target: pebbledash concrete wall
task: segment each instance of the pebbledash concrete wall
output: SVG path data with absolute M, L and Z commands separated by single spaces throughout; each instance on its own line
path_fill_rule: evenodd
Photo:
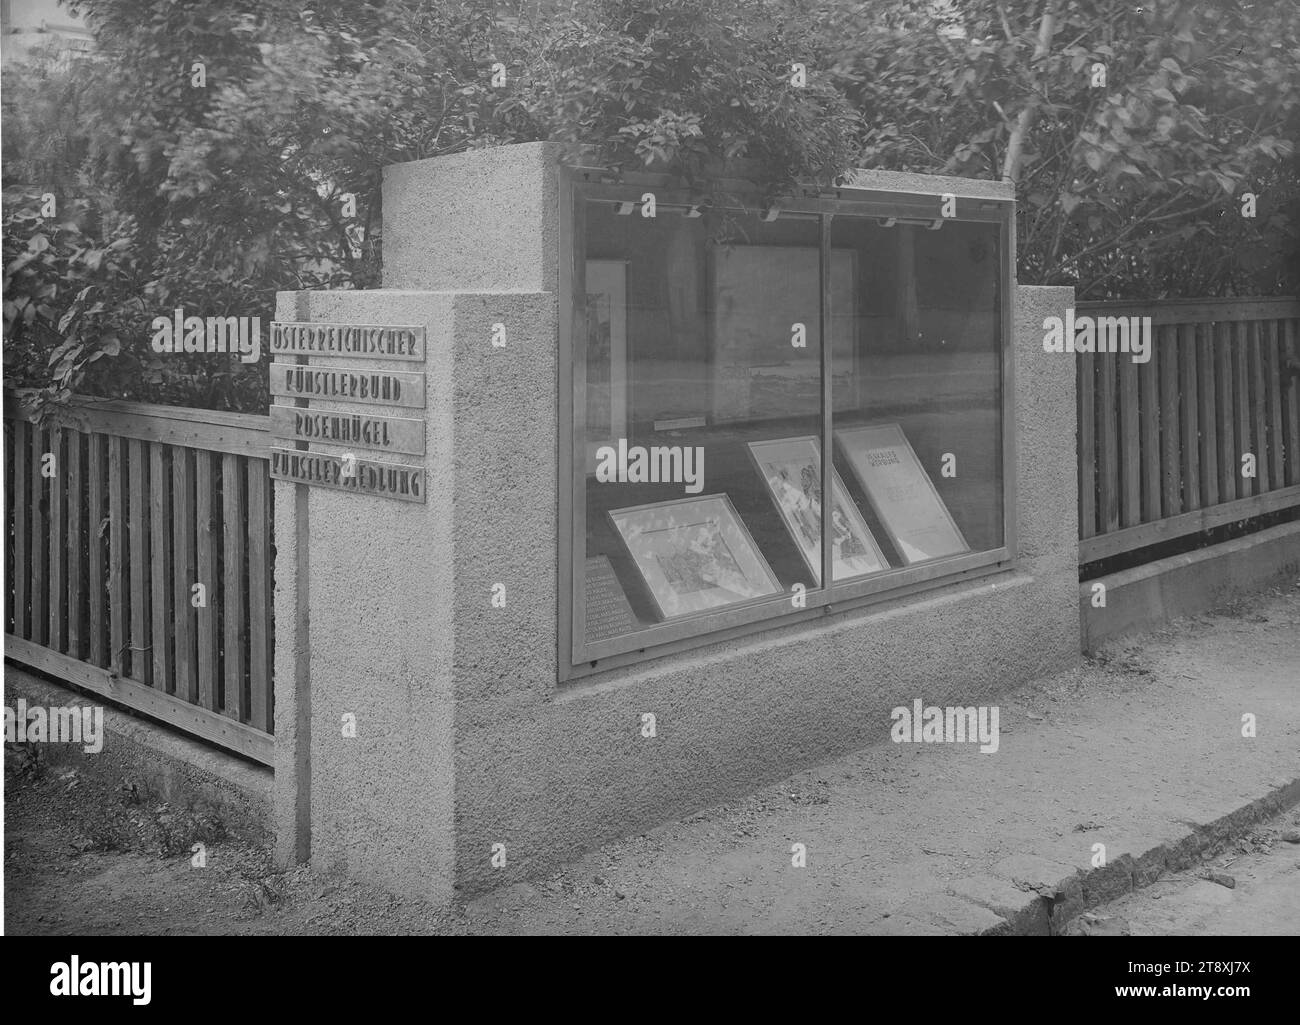
M 608 838 L 630 834 L 751 790 L 825 759 L 889 738 L 890 708 L 920 697 L 928 704 L 988 705 L 1018 684 L 1079 659 L 1075 445 L 1074 359 L 1042 352 L 1042 322 L 1074 301 L 1069 288 L 1018 288 L 1016 297 L 1015 388 L 1019 557 L 1015 568 L 806 624 L 786 626 L 572 683 L 558 685 L 558 404 L 556 151 L 543 143 L 479 151 L 388 168 L 384 188 L 385 280 L 402 290 L 280 294 L 277 319 L 426 325 L 427 329 L 426 505 L 276 482 L 277 804 L 281 857 L 341 868 L 399 891 L 437 899 L 503 884 L 544 870 Z M 644 712 L 656 714 L 656 737 L 640 736 Z M 342 737 L 341 717 L 357 716 L 357 737 Z M 490 345 L 494 323 L 506 325 L 506 347 Z M 496 583 L 506 584 L 506 607 L 491 605 Z M 505 866 L 493 867 L 493 848 L 504 844 Z M 409 371 L 413 364 L 349 363 Z

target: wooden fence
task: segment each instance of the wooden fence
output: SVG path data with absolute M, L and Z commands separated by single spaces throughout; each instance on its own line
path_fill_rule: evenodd
M 272 503 L 268 469 L 269 417 L 89 399 L 73 400 L 70 423 L 39 428 L 16 395 L 6 402 L 4 466 L 8 514 L 5 655 L 267 764 L 273 763 Z M 1083 564 L 1300 503 L 1300 300 L 1273 299 L 1078 304 L 1078 315 L 1153 318 L 1151 360 L 1138 365 L 1128 353 L 1078 355 L 1079 560 Z M 1254 477 L 1242 475 L 1244 455 L 1254 456 Z
M 1300 301 L 1291 299 L 1078 303 L 1077 315 L 1153 318 L 1152 359 L 1139 365 L 1127 354 L 1078 354 L 1078 423 L 1080 564 L 1091 562 L 1242 519 L 1300 505 L 1300 347 Z M 1254 478 L 1242 474 L 1245 455 L 1254 456 Z
M 5 655 L 267 764 L 273 761 L 272 612 L 272 521 L 267 455 L 268 417 L 90 399 L 73 400 L 71 425 L 37 427 L 26 408 L 10 394 L 5 410 L 5 466 L 8 509 Z

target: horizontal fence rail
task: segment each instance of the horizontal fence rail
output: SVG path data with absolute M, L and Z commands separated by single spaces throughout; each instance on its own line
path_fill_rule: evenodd
M 39 427 L 19 396 L 8 393 L 5 405 L 5 477 L 7 501 L 6 656 L 81 686 L 265 764 L 273 763 L 272 509 L 267 457 L 269 417 L 78 398 L 59 422 Z
M 1078 353 L 1079 563 L 1085 564 L 1236 521 L 1300 505 L 1300 301 L 1293 299 L 1229 299 L 1144 302 L 1079 303 L 1076 314 L 1097 317 L 1152 317 L 1151 358 L 1137 364 L 1130 353 Z

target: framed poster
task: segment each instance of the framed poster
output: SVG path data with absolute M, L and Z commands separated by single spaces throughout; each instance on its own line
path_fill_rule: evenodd
M 623 260 L 587 260 L 586 265 L 587 329 L 586 373 L 586 439 L 587 473 L 593 473 L 596 465 L 595 451 L 603 445 L 617 445 L 618 439 L 627 437 L 627 262 Z
M 783 592 L 782 588 L 725 494 L 717 494 L 609 511 L 609 517 L 643 579 L 662 619 L 669 619 Z
M 748 448 L 754 463 L 817 585 L 821 587 L 821 520 L 822 514 L 820 448 L 817 437 L 805 436 L 748 443 Z M 832 542 L 833 580 L 841 580 L 888 569 L 889 565 L 857 506 L 851 499 L 837 471 L 832 468 L 834 503 L 832 517 L 834 532 Z
M 903 558 L 910 564 L 969 551 L 969 547 L 898 424 L 879 424 L 835 431 L 835 437 L 881 523 L 889 533 Z

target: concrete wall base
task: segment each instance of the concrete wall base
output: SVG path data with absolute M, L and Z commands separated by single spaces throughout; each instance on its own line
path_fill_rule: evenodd
M 1112 639 L 1149 630 L 1179 617 L 1207 611 L 1238 597 L 1300 574 L 1300 521 L 1278 526 L 1194 552 L 1171 557 L 1080 584 L 1080 616 L 1084 651 L 1091 653 Z M 1100 599 L 1097 584 L 1104 585 L 1105 606 L 1094 607 L 1094 601 Z

